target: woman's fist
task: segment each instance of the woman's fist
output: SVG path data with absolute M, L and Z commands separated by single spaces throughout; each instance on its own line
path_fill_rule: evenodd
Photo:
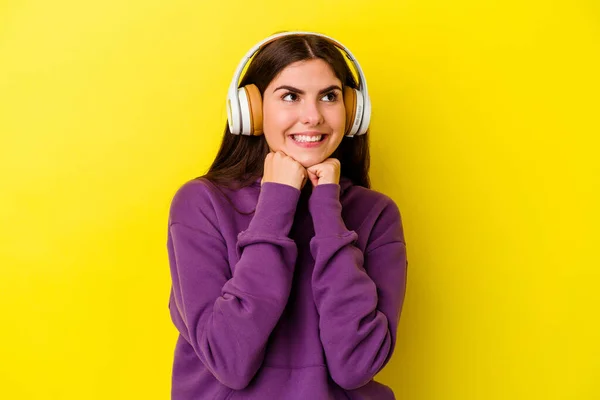
M 330 183 L 339 184 L 340 178 L 341 169 L 341 165 L 339 160 L 334 158 L 329 158 L 321 163 L 307 168 L 308 176 L 314 186 L 322 184 L 328 184 Z
M 294 187 L 300 190 L 306 181 L 307 177 L 307 170 L 298 162 L 280 151 L 274 153 L 270 152 L 265 159 L 262 183 L 269 182 L 284 184 Z

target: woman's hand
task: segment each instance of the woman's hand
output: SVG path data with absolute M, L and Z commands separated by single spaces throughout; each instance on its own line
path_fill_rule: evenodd
M 270 152 L 265 159 L 263 177 L 261 183 L 270 182 L 284 184 L 294 187 L 300 190 L 304 185 L 307 179 L 307 171 L 301 164 L 281 151 L 275 152 L 276 153 Z
M 339 160 L 334 158 L 329 158 L 321 163 L 307 168 L 308 176 L 314 187 L 321 184 L 331 184 L 329 183 L 339 184 L 340 176 L 341 165 Z

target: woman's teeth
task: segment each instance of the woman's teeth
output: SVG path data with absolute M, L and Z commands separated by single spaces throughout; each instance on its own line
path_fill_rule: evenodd
M 293 139 L 298 142 L 317 142 L 321 141 L 322 137 L 322 135 L 309 136 L 305 135 L 293 135 Z

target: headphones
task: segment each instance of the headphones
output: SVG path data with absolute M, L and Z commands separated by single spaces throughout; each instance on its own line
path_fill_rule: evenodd
M 267 44 L 285 36 L 298 35 L 312 35 L 324 38 L 343 51 L 348 59 L 352 62 L 359 78 L 358 89 L 345 86 L 343 96 L 346 112 L 345 136 L 349 137 L 365 134 L 370 124 L 371 112 L 371 104 L 367 89 L 366 79 L 360 65 L 349 50 L 339 42 L 328 36 L 313 32 L 294 31 L 280 33 L 270 36 L 260 42 L 250 49 L 241 61 L 235 72 L 228 91 L 227 104 L 228 125 L 231 133 L 238 135 L 260 136 L 263 132 L 262 97 L 257 87 L 253 84 L 238 88 L 239 81 L 243 70 L 250 58 Z

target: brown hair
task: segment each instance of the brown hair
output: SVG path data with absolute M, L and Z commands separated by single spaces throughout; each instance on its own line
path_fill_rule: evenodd
M 322 59 L 331 66 L 336 77 L 346 86 L 357 88 L 357 84 L 348 65 L 339 49 L 325 38 L 314 35 L 296 35 L 284 36 L 266 45 L 254 57 L 250 63 L 240 85 L 255 84 L 262 95 L 269 84 L 284 68 L 295 62 L 313 59 Z M 207 173 L 200 178 L 205 178 L 218 185 L 237 188 L 250 185 L 263 175 L 264 160 L 269 151 L 264 135 L 258 136 L 232 135 L 227 124 L 226 124 L 220 148 Z M 370 188 L 369 170 L 370 162 L 368 139 L 368 134 L 344 138 L 332 156 L 341 162 L 341 175 L 350 179 L 354 185 Z

